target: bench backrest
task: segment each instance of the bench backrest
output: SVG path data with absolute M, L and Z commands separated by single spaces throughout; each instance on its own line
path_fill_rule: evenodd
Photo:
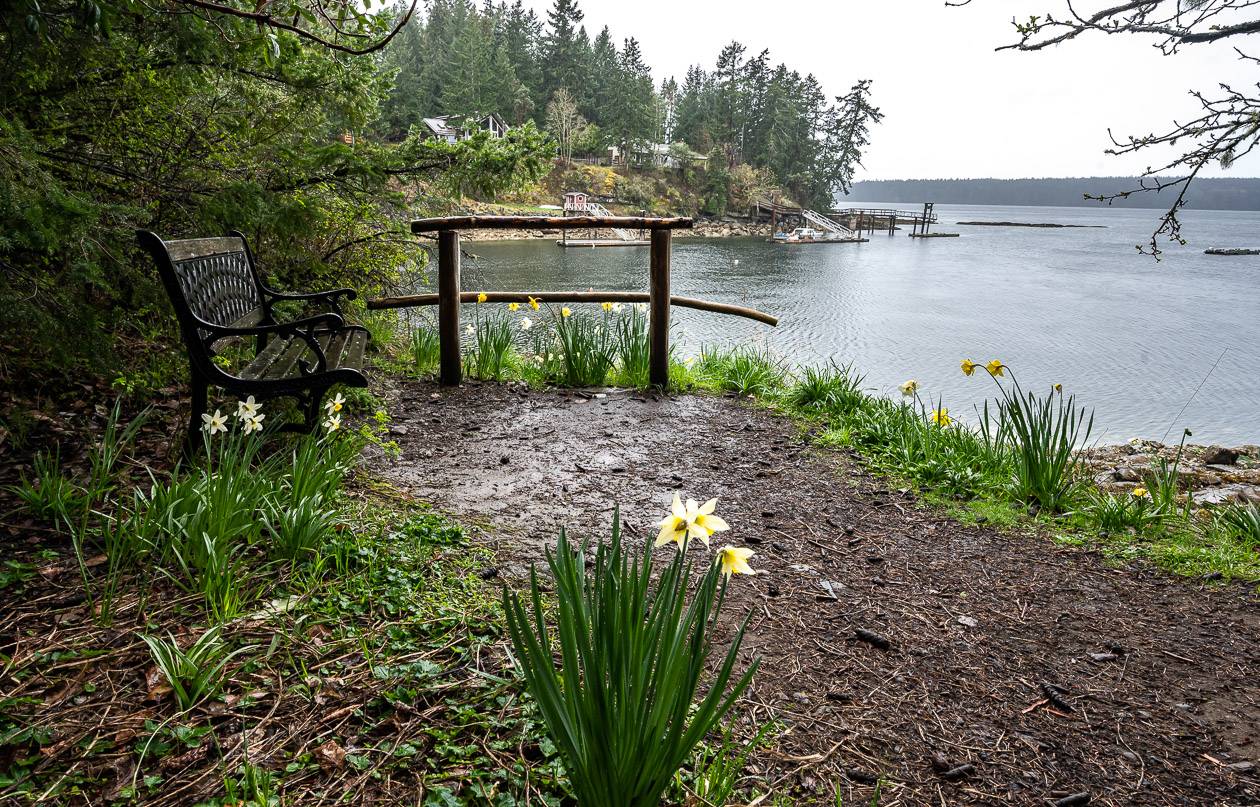
M 222 237 L 164 241 L 150 231 L 137 233 L 139 242 L 153 257 L 167 292 L 175 309 L 190 350 L 205 349 L 205 340 L 209 333 L 202 325 L 206 323 L 222 326 L 238 325 L 247 327 L 267 321 L 267 311 L 263 304 L 262 289 L 254 267 L 252 255 L 243 237 L 236 233 Z

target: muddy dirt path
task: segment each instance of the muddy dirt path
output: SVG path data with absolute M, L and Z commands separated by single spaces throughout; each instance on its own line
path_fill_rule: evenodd
M 729 542 L 752 547 L 763 576 L 735 579 L 732 618 L 752 612 L 744 648 L 764 659 L 743 714 L 749 724 L 775 719 L 786 729 L 773 751 L 755 755 L 748 767 L 800 803 L 834 804 L 834 783 L 841 781 L 846 804 L 867 803 L 876 780 L 884 776 L 883 804 L 993 804 L 1206 805 L 1260 805 L 1260 597 L 1253 586 L 1206 586 L 1143 568 L 1115 568 L 1089 552 L 1061 547 L 1044 537 L 1025 537 L 957 523 L 865 473 L 841 453 L 807 447 L 791 423 L 726 398 L 539 392 L 516 386 L 472 385 L 451 391 L 428 384 L 405 384 L 392 405 L 402 457 L 379 468 L 392 482 L 467 522 L 482 525 L 499 554 L 505 578 L 518 580 L 562 524 L 576 535 L 606 534 L 615 502 L 632 532 L 647 535 L 676 490 L 693 498 L 721 497 L 719 512 L 733 525 Z

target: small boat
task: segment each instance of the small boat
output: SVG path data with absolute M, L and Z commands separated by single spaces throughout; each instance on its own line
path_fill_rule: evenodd
M 810 243 L 851 240 L 842 238 L 835 234 L 807 227 L 798 227 L 789 232 L 779 232 L 774 234 L 771 240 L 776 243 Z

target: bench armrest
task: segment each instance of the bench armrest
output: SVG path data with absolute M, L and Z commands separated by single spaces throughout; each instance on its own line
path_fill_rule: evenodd
M 265 305 L 270 316 L 272 304 L 282 301 L 310 301 L 323 303 L 334 313 L 340 315 L 343 313 L 337 299 L 343 297 L 349 300 L 357 299 L 357 293 L 354 289 L 344 288 L 315 292 L 281 292 L 270 289 L 264 286 L 262 290 L 265 296 Z

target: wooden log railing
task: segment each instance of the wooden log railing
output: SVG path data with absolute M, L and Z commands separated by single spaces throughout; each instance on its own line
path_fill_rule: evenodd
M 438 305 L 438 329 L 440 344 L 439 379 L 444 385 L 459 385 L 462 375 L 459 315 L 461 303 L 477 302 L 478 292 L 463 292 L 460 283 L 460 229 L 645 229 L 650 231 L 649 292 L 485 292 L 487 302 L 526 303 L 531 297 L 540 302 L 649 302 L 649 382 L 655 386 L 666 386 L 668 379 L 670 305 L 746 317 L 772 325 L 778 324 L 775 317 L 747 307 L 670 295 L 671 230 L 691 228 L 692 219 L 679 217 L 664 218 L 635 216 L 479 216 L 473 215 L 414 220 L 411 225 L 412 233 L 438 233 L 438 293 L 379 298 L 367 301 L 369 310 L 430 305 Z

